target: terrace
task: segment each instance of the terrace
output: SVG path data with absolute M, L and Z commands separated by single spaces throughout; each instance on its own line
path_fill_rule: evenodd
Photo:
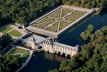
M 45 34 L 43 35 L 53 36 L 57 35 L 64 30 L 65 30 L 65 29 L 68 25 L 69 27 L 74 24 L 75 24 L 75 20 L 76 22 L 81 17 L 85 15 L 85 16 L 91 11 L 92 13 L 92 11 L 87 9 L 81 8 L 75 8 L 77 7 L 73 8 L 75 7 L 63 6 L 59 6 L 59 7 L 55 9 L 41 17 L 37 19 L 30 23 L 32 26 L 28 26 L 30 27 L 26 28 L 36 33 Z

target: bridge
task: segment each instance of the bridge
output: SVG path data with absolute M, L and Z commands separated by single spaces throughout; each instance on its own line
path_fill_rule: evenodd
M 71 57 L 77 54 L 78 52 L 79 45 L 78 47 L 78 45 L 73 47 L 73 46 L 66 45 L 55 41 L 55 40 L 50 38 L 49 40 L 49 38 L 45 38 L 37 35 L 32 35 L 32 36 L 28 38 L 25 40 L 24 41 L 26 45 L 27 46 L 33 50 L 38 52 L 39 51 L 43 51 L 51 53 L 56 53 L 56 54 L 60 53 L 61 55 L 65 54 L 65 56 L 69 55 Z
M 55 42 L 51 42 L 50 40 L 46 40 L 46 42 L 45 40 L 43 44 L 42 47 L 43 45 L 43 50 L 50 53 L 56 53 L 56 54 L 60 53 L 61 55 L 65 54 L 65 56 L 70 55 L 71 57 L 77 54 L 78 52 L 79 45 L 78 47 L 78 45 L 74 47 L 72 46 L 66 45 L 61 43 Z

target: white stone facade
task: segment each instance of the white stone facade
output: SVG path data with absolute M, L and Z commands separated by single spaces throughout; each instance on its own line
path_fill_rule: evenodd
M 79 46 L 76 46 L 74 47 L 63 44 L 56 42 L 55 41 L 52 45 L 49 41 L 47 41 L 43 43 L 42 46 L 44 51 L 48 51 L 50 53 L 59 53 L 60 51 L 60 54 L 65 54 L 65 56 L 69 55 L 72 56 L 76 55 L 78 52 L 78 50 Z
M 26 42 L 26 46 L 30 47 L 33 51 L 34 50 L 38 51 L 38 49 L 40 51 L 41 50 L 51 53 L 58 53 L 56 54 L 60 53 L 61 55 L 64 54 L 65 54 L 65 56 L 69 55 L 72 56 L 76 55 L 78 52 L 78 50 L 79 46 L 74 46 L 74 47 L 69 45 L 61 44 L 63 43 L 56 42 L 50 39 L 45 39 L 44 37 L 44 39 L 40 37 L 34 36 L 37 44 L 35 45 L 34 41 L 33 41 L 32 37 L 31 37 L 23 41 Z M 41 46 L 42 48 L 40 50 L 36 47 L 38 47 Z

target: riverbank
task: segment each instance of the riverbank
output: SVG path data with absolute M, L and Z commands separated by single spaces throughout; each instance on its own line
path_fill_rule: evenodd
M 54 69 L 59 67 L 60 62 L 48 60 L 49 59 L 45 58 L 45 56 L 44 52 L 39 52 L 41 53 L 34 53 L 30 61 L 26 67 L 22 70 L 19 72 L 48 72 L 48 70 Z

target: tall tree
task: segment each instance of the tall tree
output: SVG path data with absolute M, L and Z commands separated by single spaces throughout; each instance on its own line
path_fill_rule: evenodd
M 0 47 L 3 48 L 8 47 L 6 46 L 10 45 L 13 40 L 11 36 L 8 34 L 6 34 L 1 37 L 0 38 Z

